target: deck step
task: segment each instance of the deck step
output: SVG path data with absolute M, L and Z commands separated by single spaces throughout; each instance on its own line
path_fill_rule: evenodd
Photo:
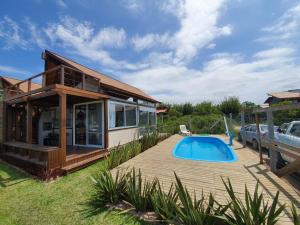
M 94 163 L 100 159 L 104 158 L 106 156 L 106 152 L 103 152 L 102 154 L 94 156 L 78 162 L 76 163 L 70 164 L 62 168 L 62 169 L 66 174 L 72 172 L 76 171 L 80 169 L 88 166 Z

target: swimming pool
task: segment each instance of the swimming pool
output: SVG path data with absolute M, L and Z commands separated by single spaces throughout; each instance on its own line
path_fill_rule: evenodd
M 178 142 L 173 151 L 173 155 L 178 158 L 193 160 L 200 160 L 214 162 L 235 162 L 237 159 L 236 155 L 232 149 L 222 140 L 216 137 L 196 136 L 188 137 L 183 138 L 180 142 Z

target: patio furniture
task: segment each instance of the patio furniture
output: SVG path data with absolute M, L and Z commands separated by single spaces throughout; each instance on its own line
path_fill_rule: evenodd
M 185 135 L 189 135 L 190 137 L 192 133 L 188 130 L 187 131 L 186 125 L 182 125 L 178 126 L 180 127 L 180 134 Z

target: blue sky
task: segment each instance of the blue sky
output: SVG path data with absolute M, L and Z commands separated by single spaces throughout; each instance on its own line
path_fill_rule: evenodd
M 34 0 L 23 1 L 3 0 L 0 9 L 0 74 L 22 79 L 43 71 L 43 62 L 40 57 L 43 50 L 48 49 L 142 89 L 160 101 L 169 102 L 190 102 L 195 103 L 206 100 L 217 102 L 228 96 L 238 96 L 241 101 L 253 101 L 261 104 L 266 97 L 265 93 L 300 88 L 300 1 L 290 0 L 265 1 L 257 0 L 214 0 L 208 1 L 194 0 L 112 0 L 75 0 L 71 1 L 55 0 L 50 1 Z

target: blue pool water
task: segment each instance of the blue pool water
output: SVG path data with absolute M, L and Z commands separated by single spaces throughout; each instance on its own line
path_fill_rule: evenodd
M 222 140 L 218 138 L 214 137 L 193 136 L 191 137 L 186 137 L 181 140 L 176 146 L 173 151 L 173 155 L 178 158 L 193 160 L 201 160 L 215 162 L 233 162 L 237 160 L 237 158 L 233 150 Z

